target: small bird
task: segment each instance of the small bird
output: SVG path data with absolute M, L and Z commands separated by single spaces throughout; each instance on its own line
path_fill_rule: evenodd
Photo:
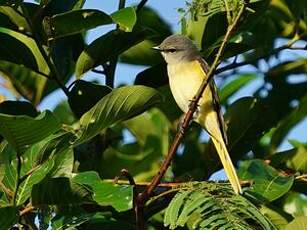
M 171 35 L 164 40 L 159 46 L 153 47 L 153 49 L 160 51 L 167 64 L 167 69 L 170 87 L 172 94 L 176 102 L 183 112 L 187 112 L 191 101 L 205 78 L 208 71 L 208 65 L 204 59 L 203 60 L 197 48 L 189 38 L 181 35 Z M 218 153 L 227 176 L 236 194 L 241 194 L 242 190 L 240 183 L 226 146 L 227 144 L 227 139 L 224 121 L 221 111 L 215 83 L 212 79 L 203 93 L 201 98 L 198 103 L 198 107 L 194 115 L 194 120 L 198 123 L 207 131 L 211 138 Z

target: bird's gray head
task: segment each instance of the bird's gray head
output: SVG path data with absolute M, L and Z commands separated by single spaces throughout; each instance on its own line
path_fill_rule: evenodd
M 184 36 L 180 35 L 172 35 L 168 37 L 158 46 L 152 48 L 155 49 L 161 52 L 165 60 L 168 64 L 173 64 L 184 61 L 188 61 L 195 60 L 199 55 L 199 53 L 194 43 L 188 38 Z

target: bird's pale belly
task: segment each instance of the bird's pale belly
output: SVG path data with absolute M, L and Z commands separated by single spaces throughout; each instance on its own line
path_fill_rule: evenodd
M 175 100 L 179 107 L 185 112 L 187 112 L 189 103 L 193 98 L 198 90 L 205 76 L 204 72 L 201 70 L 197 61 L 188 62 L 184 63 L 168 65 L 168 71 L 170 87 Z M 201 100 L 199 103 L 200 107 L 199 108 L 200 110 L 204 110 L 206 106 L 207 102 L 211 101 L 211 97 L 209 87 L 205 91 Z

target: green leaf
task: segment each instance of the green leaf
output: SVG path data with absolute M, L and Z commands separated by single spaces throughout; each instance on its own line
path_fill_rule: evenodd
M 23 115 L 17 116 L 12 115 L 0 114 L 0 134 L 4 136 L 4 137 L 14 148 L 18 153 L 22 153 L 33 144 L 41 140 L 55 132 L 60 129 L 60 125 L 57 120 L 50 111 L 45 111 L 35 118 L 28 117 Z
M 276 149 L 282 142 L 291 129 L 306 117 L 307 111 L 307 95 L 300 100 L 300 101 L 299 105 L 284 119 L 279 123 L 277 127 L 274 131 L 272 136 L 270 145 L 272 146 L 271 149 Z
M 51 172 L 50 173 L 50 177 L 70 177 L 73 170 L 74 162 L 74 153 L 73 148 L 68 148 L 62 151 L 57 151 L 59 152 L 55 153 L 54 160 L 54 166 Z
M 282 199 L 282 206 L 284 211 L 292 215 L 290 216 L 292 217 L 307 216 L 307 209 L 306 211 L 307 203 L 307 197 L 301 193 L 290 191 L 292 192 L 287 193 L 285 197 L 285 198 Z M 306 188 L 306 185 L 303 187 Z
M 70 90 L 68 98 L 68 102 L 72 110 L 76 115 L 78 117 L 80 117 L 97 103 L 99 100 L 112 91 L 111 87 L 96 84 L 94 83 L 88 82 L 81 80 L 77 80 L 79 81 L 76 81 L 72 89 Z
M 157 12 L 150 8 L 145 6 L 138 13 L 136 26 L 135 24 L 134 29 L 139 30 L 145 28 L 150 31 L 150 35 L 145 40 L 134 46 L 129 49 L 120 55 L 120 61 L 131 64 L 144 65 L 156 65 L 162 62 L 162 57 L 160 53 L 151 49 L 154 46 L 161 43 L 166 37 L 172 34 L 171 28 L 164 19 L 163 20 Z
M 83 32 L 90 29 L 94 28 L 98 26 L 105 25 L 113 23 L 112 18 L 107 14 L 101 11 L 92 9 L 79 9 L 81 10 L 76 10 L 65 12 L 66 13 L 57 14 L 49 18 L 45 18 L 44 23 L 43 21 L 44 28 L 50 38 L 55 39 Z
M 33 186 L 43 180 L 48 173 L 52 168 L 54 164 L 53 160 L 48 160 L 43 164 L 41 165 L 28 176 L 26 178 L 20 185 L 18 191 L 17 195 L 16 200 L 17 205 L 21 205 L 30 197 L 32 189 Z
M 125 211 L 129 210 L 133 208 L 133 186 L 129 185 L 118 185 L 111 182 L 102 182 L 104 181 L 95 184 L 92 184 L 93 192 L 93 198 L 99 205 L 104 206 L 112 206 L 116 210 L 119 212 Z
M 133 202 L 133 186 L 129 185 L 119 185 L 109 182 L 101 181 L 97 173 L 93 171 L 89 171 L 87 172 L 79 173 L 73 177 L 72 181 L 79 184 L 88 185 L 92 188 L 93 192 L 93 198 L 99 205 L 104 206 L 111 206 L 120 212 L 128 210 L 132 208 Z
M 288 224 L 284 229 L 285 230 L 292 230 L 296 229 L 303 230 L 307 230 L 307 217 L 305 216 L 301 216 L 296 218 Z
M 121 9 L 111 14 L 111 16 L 114 22 L 118 24 L 120 27 L 120 28 L 126 32 L 131 32 L 136 22 L 137 18 L 135 10 L 133 7 L 128 7 Z
M 256 193 L 260 197 L 264 198 L 271 202 L 279 198 L 288 192 L 291 188 L 293 184 L 294 180 L 294 176 L 282 176 L 278 171 L 261 160 L 251 160 L 249 161 L 245 161 L 240 165 L 239 172 L 240 179 L 245 180 L 252 180 L 253 182 L 252 188 L 249 190 L 254 193 Z
M 0 60 L 0 71 L 3 75 L 3 76 L 8 78 L 18 93 L 35 104 L 39 102 L 41 98 L 43 93 L 44 87 L 47 81 L 46 75 L 42 75 L 42 74 L 34 71 L 22 65 L 2 60 Z
M 75 144 L 79 144 L 88 140 L 95 136 L 99 133 L 104 129 L 115 123 L 129 118 L 137 115 L 143 112 L 154 105 L 161 101 L 161 97 L 156 90 L 148 87 L 142 86 L 126 86 L 114 90 L 101 99 L 97 104 L 81 117 L 80 122 L 81 128 L 77 135 L 77 139 Z
M 278 167 L 290 169 L 294 171 L 303 173 L 307 173 L 307 158 L 306 160 L 307 148 L 303 146 L 305 145 L 301 145 L 297 148 L 296 148 L 281 152 L 274 154 L 271 159 L 272 160 L 271 164 L 276 167 Z
M 292 217 L 290 215 L 284 212 L 278 208 L 274 208 L 269 206 L 261 205 L 260 209 L 261 213 L 269 219 L 278 229 L 283 229 L 289 222 L 289 218 L 291 221 Z
M 5 207 L 1 207 L 0 210 L 0 225 L 2 229 L 11 229 L 12 225 L 16 223 L 18 220 L 18 211 L 17 207 L 14 207 L 9 206 Z
M 219 93 L 220 99 L 221 104 L 225 104 L 228 98 L 232 96 L 234 94 L 242 87 L 248 84 L 257 78 L 257 75 L 253 74 L 245 74 L 237 77 L 235 79 L 223 86 Z
M 78 215 L 64 216 L 56 216 L 53 218 L 52 219 L 52 223 L 51 225 L 53 230 L 73 229 L 84 223 L 89 221 L 95 214 L 96 213 L 82 213 Z
M 108 61 L 117 56 L 126 50 L 144 40 L 145 34 L 144 30 L 140 31 L 132 32 L 126 32 L 115 30 L 113 30 L 98 38 L 85 48 L 85 49 L 80 55 L 77 61 L 76 66 L 76 71 L 77 78 L 80 78 L 82 74 L 99 65 Z
M 20 61 L 22 62 L 17 62 L 17 64 L 23 64 L 28 67 L 33 69 L 46 75 L 49 75 L 49 69 L 47 64 L 39 50 L 35 41 L 31 38 L 23 34 L 10 30 L 6 28 L 0 27 L 0 36 L 10 36 L 10 39 L 14 38 L 15 42 L 13 43 L 9 43 L 9 46 L 3 46 L 3 44 L 0 46 L 6 48 L 10 47 L 10 54 L 7 56 L 11 56 L 13 54 L 12 50 L 17 49 L 14 53 L 19 55 L 25 58 Z M 33 65 L 33 58 L 27 54 L 30 52 L 26 52 L 27 55 L 23 54 L 23 52 L 24 48 L 19 50 L 18 50 L 21 45 L 16 44 L 20 43 L 20 42 L 30 50 L 35 59 L 34 58 L 35 65 Z M 14 56 L 13 55 L 13 60 L 7 60 L 16 63 L 16 59 L 19 60 L 19 58 Z M 1 56 L 1 51 L 0 54 Z M 28 62 L 31 61 L 30 63 Z
M 169 227 L 171 229 L 176 229 L 179 227 L 184 227 L 186 224 L 189 229 L 233 229 L 234 225 L 238 229 L 276 229 L 265 216 L 263 216 L 255 206 L 242 196 L 235 195 L 228 185 L 223 184 L 202 182 L 204 183 L 188 183 L 181 187 L 166 209 L 164 219 L 164 225 Z
M 88 200 L 86 198 L 89 194 L 88 190 L 82 186 L 79 185 L 64 177 L 55 178 L 44 180 L 40 183 L 33 186 L 32 191 L 31 197 L 33 205 L 63 205 L 61 206 L 72 204 L 77 204 L 83 201 Z
M 13 7 L 9 6 L 0 6 L 0 12 L 8 17 L 10 21 L 16 25 L 19 31 L 23 32 L 24 31 L 30 31 L 29 28 L 29 26 L 24 16 L 20 14 L 20 12 Z

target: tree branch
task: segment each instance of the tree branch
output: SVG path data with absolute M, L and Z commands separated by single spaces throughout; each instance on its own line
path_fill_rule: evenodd
M 144 6 L 147 2 L 149 0 L 141 0 L 139 4 L 137 6 L 136 12 L 138 13 Z
M 190 104 L 188 112 L 185 114 L 183 122 L 181 128 L 177 133 L 170 149 L 166 158 L 162 164 L 158 172 L 143 193 L 140 193 L 137 198 L 137 226 L 138 229 L 144 229 L 144 222 L 138 222 L 143 220 L 144 212 L 144 205 L 149 198 L 152 194 L 154 190 L 160 182 L 171 162 L 171 161 L 184 137 L 194 113 L 197 109 L 198 103 L 206 87 L 213 77 L 216 69 L 219 63 L 226 46 L 227 42 L 237 26 L 245 8 L 245 4 L 243 4 L 232 22 L 228 27 L 225 35 L 221 45 L 215 58 L 207 74 L 207 77 L 202 83 L 196 94 L 192 100 Z
M 50 58 L 43 47 L 43 45 L 41 42 L 39 37 L 34 30 L 34 27 L 32 22 L 30 18 L 27 10 L 23 3 L 20 4 L 24 15 L 27 22 L 28 23 L 32 33 L 33 38 L 35 41 L 39 50 L 47 64 L 51 73 L 51 77 L 57 84 L 60 87 L 67 97 L 68 97 L 69 93 L 68 89 L 65 86 L 60 80 L 61 79 L 56 67 L 54 63 L 52 62 L 51 57 Z
M 258 56 L 250 60 L 239 62 L 234 62 L 230 64 L 220 68 L 215 71 L 215 74 L 217 74 L 230 70 L 246 65 L 254 64 L 255 63 L 260 60 L 278 53 L 283 50 L 287 49 L 296 50 L 307 50 L 307 45 L 302 47 L 291 47 L 295 44 L 294 43 L 306 36 L 306 34 L 301 34 L 303 35 L 297 35 L 286 44 L 276 48 L 265 54 L 261 55 Z

